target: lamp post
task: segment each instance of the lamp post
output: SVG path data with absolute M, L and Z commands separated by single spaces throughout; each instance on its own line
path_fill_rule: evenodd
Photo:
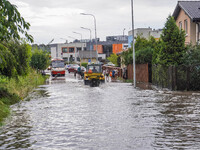
M 135 49 L 134 34 L 134 13 L 133 9 L 134 7 L 133 0 L 131 0 L 131 4 L 132 16 L 131 14 L 132 18 L 132 30 L 133 44 L 133 73 L 134 71 L 133 78 L 133 83 L 135 89 L 136 87 L 136 74 L 135 59 Z
M 96 19 L 94 15 L 92 14 L 80 13 L 82 15 L 88 15 L 93 17 L 94 19 L 94 24 L 95 30 L 95 34 L 96 48 L 97 56 L 96 61 L 98 61 L 98 54 L 97 41 L 97 34 L 96 23 Z
M 90 58 L 92 62 L 91 48 L 91 29 L 83 27 L 80 28 L 90 31 L 90 50 L 89 48 L 90 52 Z
M 76 42 L 75 45 L 75 63 L 77 61 L 76 54 Z M 69 36 L 68 37 L 73 39 L 76 40 L 76 38 Z M 68 53 L 68 64 L 69 62 L 69 51 Z
M 125 42 L 124 34 L 125 36 L 124 32 L 126 29 L 124 27 L 123 32 L 123 39 Z

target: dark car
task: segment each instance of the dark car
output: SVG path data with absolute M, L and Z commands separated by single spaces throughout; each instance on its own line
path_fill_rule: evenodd
M 73 64 L 75 65 L 71 65 L 68 69 L 69 74 L 70 72 L 74 72 L 76 70 L 78 70 L 76 69 L 80 66 L 76 64 Z

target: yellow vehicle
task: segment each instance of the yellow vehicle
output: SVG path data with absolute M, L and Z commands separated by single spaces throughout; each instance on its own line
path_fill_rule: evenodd
M 89 85 L 93 87 L 95 86 L 99 86 L 100 83 L 105 83 L 105 78 L 103 74 L 102 73 L 102 66 L 99 64 L 91 64 L 87 66 L 87 69 L 85 73 L 84 74 L 84 83 L 85 85 Z

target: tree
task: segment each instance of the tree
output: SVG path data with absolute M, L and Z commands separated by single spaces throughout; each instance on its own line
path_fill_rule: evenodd
M 4 40 L 8 41 L 11 39 L 20 39 L 20 33 L 25 35 L 26 38 L 31 42 L 33 42 L 33 37 L 27 33 L 27 30 L 29 30 L 30 24 L 24 20 L 23 16 L 22 18 L 16 6 L 11 4 L 8 0 L 0 0 L 0 23 L 1 21 L 0 28 L 0 41 L 4 41 Z
M 144 48 L 138 51 L 136 51 L 136 56 L 135 54 L 136 59 L 136 63 L 139 64 L 146 64 L 147 63 L 152 64 L 152 57 L 154 49 L 151 48 L 151 47 L 148 47 Z
M 187 51 L 183 56 L 183 60 L 184 64 L 189 66 L 192 65 L 199 65 L 200 63 L 200 46 L 198 45 L 194 46 L 190 45 L 187 46 Z
M 16 61 L 14 56 L 4 45 L 0 44 L 0 75 L 4 75 L 10 77 L 17 75 L 17 72 L 15 67 Z
M 111 54 L 110 57 L 107 58 L 108 60 L 117 66 L 118 66 L 118 56 L 115 54 Z
M 182 64 L 182 57 L 186 50 L 185 45 L 185 33 L 183 30 L 179 30 L 173 17 L 171 16 L 170 15 L 167 19 L 167 21 L 165 24 L 165 26 L 161 35 L 160 48 L 158 52 L 153 54 L 157 56 L 154 56 L 155 60 L 156 58 L 155 63 L 167 66 L 172 65 L 178 65 Z
M 29 72 L 30 67 L 31 53 L 31 46 L 28 44 L 24 42 L 21 42 L 14 40 L 13 41 L 9 41 L 7 44 L 7 46 L 10 52 L 14 55 L 16 62 L 14 66 L 15 66 L 16 70 L 18 75 L 27 75 Z
M 50 62 L 49 59 L 49 55 L 46 51 L 35 49 L 34 48 L 31 59 L 31 63 L 30 64 L 32 68 L 36 69 L 42 71 L 40 70 L 44 70 L 49 66 Z
M 138 35 L 136 39 L 135 46 L 135 50 L 136 54 L 135 52 L 136 62 L 138 64 L 143 64 L 147 63 L 151 64 L 152 62 L 152 57 L 154 50 L 157 48 L 158 44 L 158 43 L 153 36 L 149 37 L 149 39 L 147 39 L 139 35 Z M 125 65 L 132 64 L 133 62 L 133 48 L 131 48 L 127 51 L 124 51 L 122 54 L 123 62 Z

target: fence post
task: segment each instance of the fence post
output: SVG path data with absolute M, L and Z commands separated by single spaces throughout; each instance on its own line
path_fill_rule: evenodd
M 172 90 L 177 90 L 178 89 L 177 84 L 177 68 L 178 67 L 174 66 L 174 78 L 173 76 L 174 80 L 173 78 L 174 82 L 173 81 L 174 84 L 174 89 Z
M 190 89 L 190 67 L 185 68 L 187 69 L 187 91 L 191 90 Z

